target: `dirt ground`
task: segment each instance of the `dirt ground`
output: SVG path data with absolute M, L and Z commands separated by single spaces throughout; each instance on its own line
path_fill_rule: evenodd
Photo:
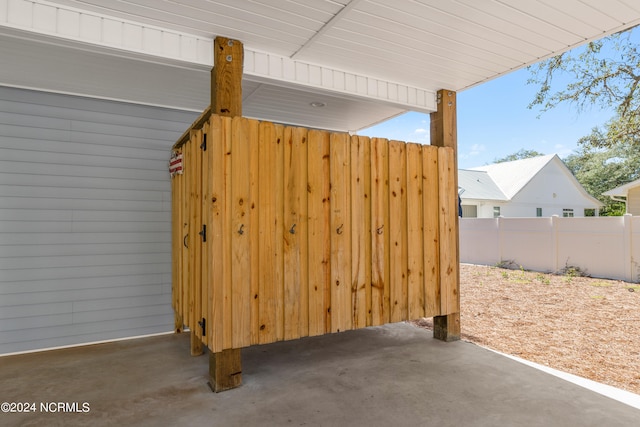
M 640 285 L 616 280 L 582 277 L 580 271 L 570 271 L 568 275 L 556 275 L 493 267 L 461 264 L 461 319 L 462 339 L 505 353 L 599 382 L 640 394 Z M 423 319 L 414 323 L 427 328 L 432 328 L 432 319 Z

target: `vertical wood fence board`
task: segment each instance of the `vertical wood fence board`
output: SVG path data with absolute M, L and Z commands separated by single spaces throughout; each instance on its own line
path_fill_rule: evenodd
M 331 213 L 331 332 L 337 332 L 352 329 L 351 306 L 351 243 L 350 190 L 350 155 L 348 134 L 333 133 L 330 139 Z
M 425 317 L 437 316 L 441 314 L 440 305 L 440 266 L 439 259 L 440 255 L 439 226 L 439 204 L 438 155 L 438 147 L 425 145 L 422 149 L 423 181 L 423 196 L 422 200 L 423 210 L 424 274 Z
M 196 250 L 194 253 L 194 272 L 193 293 L 191 296 L 193 300 L 193 309 L 191 330 L 194 331 L 197 338 L 202 341 L 203 337 L 203 332 L 198 323 L 202 318 L 202 256 L 200 256 L 204 247 L 203 239 L 198 235 L 195 240 Z M 193 220 L 198 234 L 200 234 L 202 221 L 202 166 L 203 152 L 200 147 L 204 132 L 200 129 L 193 132 L 192 139 L 195 161 L 195 187 L 194 198 L 191 205 L 194 206 L 194 213 Z
M 251 323 L 251 276 L 250 207 L 250 177 L 248 165 L 250 161 L 250 144 L 249 123 L 248 119 L 240 117 L 233 117 L 232 124 L 231 186 L 231 247 L 232 259 L 231 266 L 232 298 L 232 348 L 240 348 L 250 345 Z
M 190 295 L 193 278 L 192 271 L 193 266 L 192 259 L 192 254 L 194 251 L 194 234 L 191 211 L 192 211 L 191 197 L 192 187 L 192 177 L 195 173 L 192 155 L 192 144 L 190 139 L 183 147 L 184 179 L 184 216 L 185 222 L 183 226 L 185 249 L 183 252 L 184 278 L 183 282 L 184 286 L 183 291 L 183 316 L 186 327 L 192 328 L 192 320 L 190 316 Z
M 259 124 L 259 153 L 260 161 L 263 166 L 259 169 L 258 192 L 258 201 L 260 206 L 259 227 L 260 277 L 259 290 L 259 343 L 269 343 L 284 339 L 284 307 L 283 303 L 284 287 L 283 233 L 284 197 L 284 179 L 283 175 L 284 161 L 284 127 L 272 123 L 264 122 Z
M 297 225 L 300 206 L 297 177 L 299 163 L 297 156 L 298 152 L 294 136 L 294 128 L 285 126 L 284 133 L 284 220 L 282 224 L 283 229 L 284 253 L 284 340 L 299 338 L 298 329 L 300 310 L 299 302 L 300 248 L 299 238 L 295 234 L 295 229 Z
M 232 168 L 234 152 L 232 137 L 232 119 L 229 117 L 221 117 L 221 141 L 224 147 L 223 156 L 223 160 L 220 166 L 223 170 L 223 178 L 225 205 L 224 204 L 223 223 L 222 246 L 223 263 L 221 283 L 222 287 L 223 313 L 223 322 L 222 326 L 223 340 L 223 348 L 228 349 L 233 348 L 233 283 L 232 279 L 233 259 L 232 233 L 238 230 L 233 230 L 233 205 L 231 200 L 232 196 Z
M 276 164 L 275 129 L 273 123 L 263 122 L 260 124 L 259 139 L 259 155 L 263 167 L 259 168 L 258 193 L 258 202 L 260 206 L 259 231 L 258 247 L 261 255 L 259 260 L 260 278 L 258 298 L 259 304 L 259 343 L 273 343 L 276 339 L 276 294 L 275 290 L 276 274 L 275 268 L 276 260 L 275 230 L 282 227 L 276 221 L 276 207 L 275 196 L 277 192 L 277 185 L 275 181 Z
M 188 322 L 191 330 L 195 331 L 196 326 L 194 321 L 195 317 L 194 307 L 195 305 L 195 292 L 196 282 L 198 278 L 196 268 L 196 256 L 199 249 L 198 244 L 198 240 L 197 205 L 196 203 L 197 181 L 199 174 L 198 165 L 198 157 L 196 149 L 196 141 L 193 129 L 190 134 L 190 140 L 188 149 L 191 162 L 192 173 L 189 176 L 188 189 L 189 187 L 189 204 L 190 208 L 189 215 L 189 260 L 190 270 L 188 288 Z
M 249 120 L 249 138 L 250 142 L 249 165 L 249 190 L 250 194 L 249 213 L 250 218 L 249 223 L 249 239 L 251 243 L 251 252 L 250 256 L 251 262 L 250 268 L 251 274 L 250 297 L 251 301 L 250 324 L 250 334 L 251 344 L 259 344 L 259 294 L 260 272 L 259 230 L 260 215 L 259 204 L 259 172 L 260 168 L 259 147 L 259 128 L 260 122 L 256 120 Z
M 201 333 L 198 329 L 197 320 L 197 311 L 200 305 L 199 299 L 200 295 L 199 291 L 200 273 L 201 268 L 200 260 L 198 255 L 201 251 L 201 240 L 199 234 L 201 221 L 200 200 L 201 158 L 198 139 L 198 131 L 192 131 L 190 147 L 191 151 L 192 166 L 194 172 L 191 176 L 190 186 L 192 189 L 190 196 L 191 214 L 190 223 L 193 237 L 192 239 L 193 249 L 190 253 L 190 260 L 192 267 L 192 273 L 190 279 L 189 308 L 190 328 L 194 333 L 197 338 L 201 338 Z
M 299 329 L 299 336 L 303 337 L 309 335 L 309 295 L 308 248 L 308 129 L 304 128 L 295 128 L 295 138 L 298 149 L 297 157 L 299 164 L 297 176 L 297 190 L 299 201 L 298 225 L 295 230 L 296 235 L 299 243 L 300 272 L 299 279 L 299 304 L 300 308 Z
M 407 266 L 407 209 L 406 186 L 406 144 L 399 141 L 389 141 L 389 183 L 390 239 L 390 306 L 390 322 L 399 322 L 407 319 L 408 311 Z
M 181 211 L 182 195 L 180 190 L 182 174 L 177 174 L 171 178 L 172 222 L 172 285 L 172 307 L 177 314 L 181 315 L 181 303 L 180 299 L 181 295 L 181 252 L 180 245 L 182 244 L 181 227 Z
M 457 241 L 456 230 L 457 206 L 457 190 L 455 183 L 454 151 L 449 147 L 439 147 L 438 152 L 439 174 L 439 216 L 440 224 L 439 228 L 440 238 L 440 275 L 441 297 L 441 314 L 445 315 L 459 312 L 457 274 L 458 268 L 456 250 Z
M 417 319 L 425 316 L 424 263 L 423 227 L 422 178 L 423 174 L 422 167 L 422 154 L 421 145 L 411 143 L 406 145 L 407 163 L 407 244 L 407 261 L 408 265 L 407 276 L 408 300 L 408 319 Z
M 274 167 L 275 171 L 274 181 L 276 186 L 275 199 L 276 213 L 274 229 L 275 233 L 274 239 L 276 256 L 274 261 L 275 271 L 275 293 L 274 297 L 276 301 L 276 339 L 280 341 L 284 339 L 284 318 L 285 314 L 284 299 L 284 234 L 285 212 L 284 208 L 285 198 L 284 164 L 285 160 L 284 154 L 285 144 L 284 126 L 276 125 L 275 132 L 274 147 L 276 151 Z
M 308 215 L 307 206 L 307 129 L 303 128 L 286 127 L 284 153 L 285 217 L 283 234 L 284 238 L 285 292 L 285 339 L 290 339 L 308 335 L 308 262 L 307 255 L 308 251 L 307 230 Z
M 373 138 L 371 142 L 371 188 L 372 266 L 371 278 L 372 288 L 372 325 L 381 325 L 389 322 L 390 317 L 389 297 L 389 276 L 390 272 L 389 255 L 389 242 L 389 165 L 388 161 L 389 149 L 388 140 L 380 138 Z
M 181 213 L 180 236 L 182 247 L 180 252 L 181 260 L 181 305 L 181 312 L 185 327 L 188 327 L 188 307 L 187 303 L 188 297 L 189 263 L 188 265 L 189 223 L 189 213 L 188 208 L 189 204 L 188 185 L 188 178 L 190 163 L 188 156 L 188 142 L 181 147 L 183 158 L 183 174 L 180 181 L 182 198 L 180 209 Z
M 202 248 L 201 261 L 201 284 L 200 288 L 201 300 L 200 319 L 205 318 L 204 329 L 200 327 L 202 331 L 202 343 L 208 347 L 210 346 L 209 341 L 211 334 L 209 330 L 211 321 L 209 314 L 209 295 L 211 288 L 211 270 L 210 253 L 211 245 L 210 226 L 211 220 L 210 215 L 211 211 L 210 207 L 211 193 L 211 179 L 210 148 L 200 152 L 201 160 L 201 203 L 200 207 L 202 223 L 207 225 L 207 242 L 203 244 Z M 210 137 L 209 132 L 209 123 L 207 122 L 203 125 L 202 134 L 202 138 L 209 144 Z
M 224 233 L 224 220 L 226 209 L 226 201 L 224 177 L 225 142 L 221 116 L 212 115 L 209 123 L 208 154 L 211 167 L 210 189 L 211 195 L 208 212 L 211 241 L 209 247 L 209 259 L 211 278 L 208 294 L 210 299 L 209 306 L 209 315 L 207 319 L 208 327 L 210 331 L 209 346 L 212 352 L 219 352 L 224 349 L 223 330 L 225 322 L 224 315 L 224 295 L 223 291 L 224 263 L 223 247 Z
M 296 220 L 295 234 L 297 241 L 299 265 L 298 270 L 298 303 L 300 308 L 298 322 L 298 336 L 304 337 L 309 336 L 309 222 L 308 199 L 309 195 L 308 166 L 308 129 L 299 127 L 295 127 L 293 131 L 295 153 L 293 157 L 297 159 L 295 193 L 297 193 L 298 213 Z
M 329 145 L 329 132 L 310 130 L 308 136 L 308 238 L 309 246 L 308 250 L 309 316 L 309 336 L 321 335 L 330 332 L 329 308 L 331 284 L 330 267 L 331 248 L 330 243 L 330 205 L 329 158 L 330 154 Z
M 352 316 L 353 328 L 362 328 L 371 324 L 371 290 L 370 286 L 371 278 L 371 207 L 369 198 L 371 186 L 370 181 L 371 177 L 370 158 L 370 141 L 368 137 L 352 136 L 350 141 L 351 157 L 351 211 L 352 233 L 351 245 L 352 261 L 351 285 L 352 299 Z
M 183 255 L 183 202 L 184 196 L 183 192 L 184 184 L 184 174 L 177 174 L 171 178 L 172 186 L 172 299 L 174 311 L 175 325 L 174 323 L 175 332 L 181 332 L 184 325 L 182 301 L 183 289 L 183 265 L 182 261 Z M 182 154 L 182 148 L 177 151 Z
M 212 311 L 213 298 L 214 274 L 215 269 L 212 254 L 214 250 L 215 241 L 212 224 L 213 224 L 213 180 L 214 172 L 212 151 L 213 152 L 212 141 L 212 125 L 210 120 L 207 120 L 203 126 L 203 130 L 207 143 L 207 150 L 203 152 L 202 166 L 203 170 L 202 183 L 202 222 L 207 225 L 207 242 L 203 249 L 202 260 L 203 258 L 202 291 L 203 306 L 202 310 L 203 316 L 206 320 L 205 336 L 203 342 L 208 348 L 212 347 L 213 320 L 211 315 Z

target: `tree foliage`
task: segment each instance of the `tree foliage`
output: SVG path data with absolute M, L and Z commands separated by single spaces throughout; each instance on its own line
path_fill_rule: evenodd
M 582 142 L 602 148 L 620 144 L 640 144 L 640 51 L 632 39 L 633 28 L 589 43 L 583 48 L 566 52 L 529 67 L 531 75 L 527 83 L 539 86 L 533 101 L 529 104 L 529 108 L 541 107 L 541 112 L 545 112 L 562 103 L 570 103 L 578 108 L 578 113 L 594 106 L 614 110 L 616 115 L 607 124 L 602 138 L 588 139 Z M 554 89 L 554 78 L 563 76 L 569 79 L 570 83 L 558 90 Z
M 493 163 L 499 163 L 512 161 L 540 156 L 543 156 L 544 154 L 534 150 L 521 149 L 516 152 L 501 158 L 495 159 Z
M 588 193 L 600 200 L 604 206 L 599 213 L 604 216 L 621 215 L 625 213 L 624 203 L 613 201 L 610 197 L 601 195 L 602 193 L 640 178 L 640 145 L 627 142 L 618 144 L 609 148 L 599 148 L 607 137 L 601 130 L 594 129 L 592 133 L 579 141 L 581 148 L 564 159 L 565 163 Z

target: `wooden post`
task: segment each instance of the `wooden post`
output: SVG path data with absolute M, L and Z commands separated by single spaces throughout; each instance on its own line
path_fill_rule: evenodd
M 215 393 L 238 387 L 242 382 L 241 361 L 239 349 L 231 349 L 215 353 L 210 353 L 209 366 L 209 375 L 210 379 L 209 386 Z
M 199 325 L 195 324 L 197 325 L 191 327 L 190 334 L 190 352 L 191 356 L 198 356 L 202 355 L 204 351 L 204 347 L 201 339 L 197 335 L 195 329 Z
M 444 254 L 440 251 L 440 260 L 449 258 L 448 265 L 440 268 L 441 285 L 445 275 L 449 286 L 441 292 L 441 311 L 442 315 L 434 317 L 434 337 L 447 342 L 459 340 L 460 334 L 459 261 L 459 233 L 457 208 L 454 212 L 447 212 L 446 206 L 450 206 L 453 198 L 455 197 L 455 206 L 457 206 L 457 142 L 456 93 L 448 90 L 440 90 L 437 94 L 437 111 L 431 114 L 430 122 L 431 145 L 441 147 L 449 147 L 453 149 L 453 170 L 451 175 L 453 181 L 448 187 L 450 192 L 455 194 L 444 194 L 445 210 L 440 209 L 441 223 L 443 214 L 453 222 L 453 236 L 449 244 L 443 246 L 448 250 L 455 253 Z M 442 240 L 439 248 L 443 248 Z
M 214 43 L 214 66 L 211 71 L 211 112 L 218 115 L 231 117 L 242 116 L 242 100 L 243 46 L 241 42 L 222 37 L 216 37 Z M 241 349 L 237 348 L 210 354 L 209 367 L 210 385 L 213 391 L 218 392 L 241 386 L 242 380 Z M 231 318 L 222 320 L 226 322 L 232 322 Z
M 242 116 L 242 88 L 243 60 L 244 52 L 242 43 L 238 41 L 222 37 L 216 37 L 214 43 L 214 66 L 211 71 L 211 113 L 231 117 Z
M 180 333 L 183 331 L 184 323 L 183 318 L 181 314 L 179 314 L 177 309 L 175 309 L 174 314 L 174 329 L 175 333 Z

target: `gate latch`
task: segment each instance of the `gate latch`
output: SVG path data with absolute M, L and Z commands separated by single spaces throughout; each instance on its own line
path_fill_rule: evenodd
M 204 318 L 203 317 L 201 321 L 198 321 L 198 325 L 201 327 L 202 331 L 202 336 L 206 336 L 206 319 Z

